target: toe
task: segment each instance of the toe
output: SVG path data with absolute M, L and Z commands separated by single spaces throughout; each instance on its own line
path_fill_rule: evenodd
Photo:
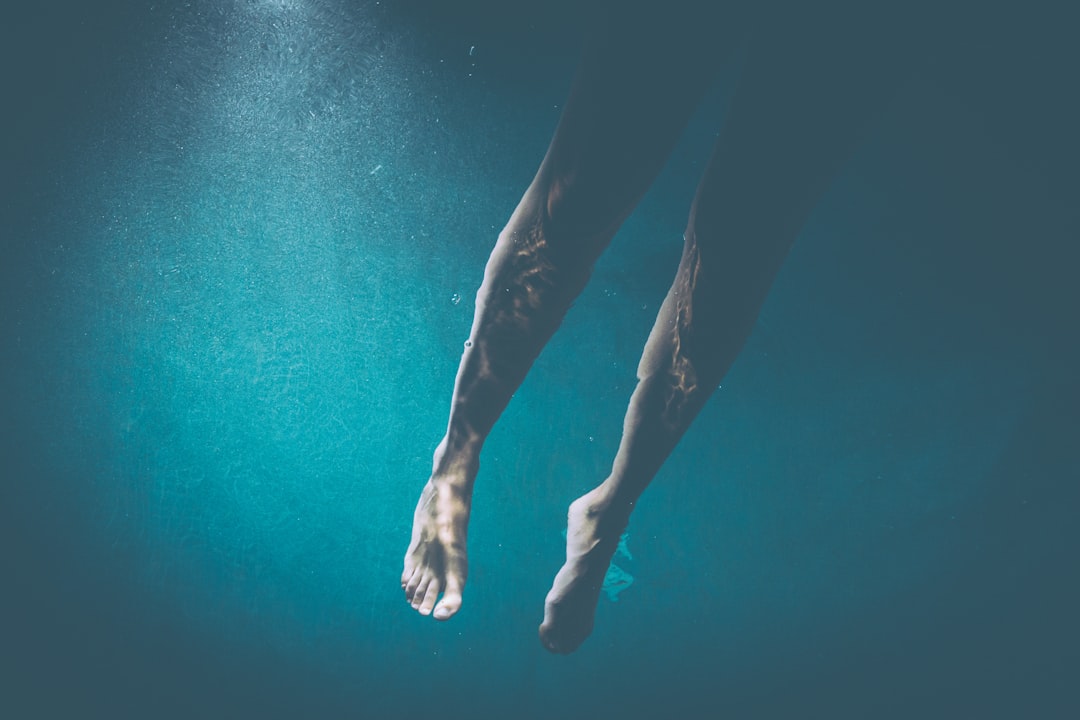
M 410 598 L 411 606 L 415 609 L 419 610 L 424 599 L 425 599 L 428 588 L 432 585 L 433 575 L 430 573 L 423 573 L 423 577 L 420 582 L 415 588 Z
M 463 580 L 461 576 L 456 574 L 449 574 L 446 579 L 446 585 L 442 599 L 435 608 L 434 613 L 435 618 L 441 620 L 448 619 L 458 612 L 462 604 L 462 600 Z
M 441 584 L 437 579 L 433 579 L 428 585 L 423 595 L 422 601 L 420 603 L 418 609 L 421 615 L 427 615 L 431 614 L 439 595 L 441 588 Z
M 405 590 L 406 598 L 411 601 L 415 595 L 416 591 L 419 586 L 423 576 L 423 572 L 418 569 L 416 569 L 408 580 L 405 585 Z
M 571 653 L 578 648 L 584 638 L 578 639 L 561 636 L 554 627 L 550 625 L 545 621 L 539 628 L 539 635 L 542 645 L 550 652 L 557 654 L 567 654 Z
M 439 620 L 444 620 L 448 619 L 458 612 L 462 603 L 462 599 L 460 595 L 450 596 L 444 595 L 443 599 L 434 610 L 434 617 Z
M 549 626 L 546 621 L 539 626 L 538 633 L 541 644 L 548 650 L 552 652 L 557 652 L 557 648 Z

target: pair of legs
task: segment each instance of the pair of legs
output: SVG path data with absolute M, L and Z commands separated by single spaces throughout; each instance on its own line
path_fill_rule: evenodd
M 844 43 L 822 39 L 794 17 L 779 23 L 765 19 L 755 24 L 734 102 L 692 203 L 679 268 L 644 348 L 620 443 L 609 477 L 569 507 L 566 558 L 547 597 L 539 636 L 548 650 L 565 653 L 576 649 L 589 634 L 604 576 L 636 502 L 734 361 L 749 334 L 777 270 L 808 215 L 891 85 L 884 64 L 869 62 L 870 46 L 865 38 Z M 712 78 L 723 45 L 700 18 L 670 17 L 658 26 L 655 18 L 623 18 L 607 23 L 606 33 L 589 47 L 549 149 L 535 177 L 497 241 L 478 292 L 474 322 L 457 374 L 447 430 L 435 453 L 433 469 L 415 511 L 412 539 L 405 557 L 402 585 L 411 606 L 445 621 L 459 611 L 467 572 L 466 535 L 473 486 L 483 442 L 543 347 L 587 282 L 593 265 L 659 171 Z

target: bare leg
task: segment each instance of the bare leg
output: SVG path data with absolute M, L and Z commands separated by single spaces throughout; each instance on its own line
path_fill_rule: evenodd
M 752 52 L 728 120 L 696 194 L 685 235 L 681 263 L 646 344 L 638 371 L 639 382 L 628 405 L 621 442 L 609 478 L 569 506 L 566 559 L 547 597 L 540 638 L 549 651 L 573 652 L 590 633 L 604 576 L 636 502 L 732 364 L 751 331 L 773 279 L 812 207 L 847 156 L 867 120 L 881 105 L 893 84 L 883 65 L 867 76 L 866 56 L 802 52 L 796 66 L 780 62 L 794 53 L 769 43 Z
M 467 572 L 466 535 L 473 486 L 478 470 L 481 447 L 498 417 L 590 275 L 592 265 L 658 172 L 707 84 L 711 63 L 702 63 L 697 47 L 683 45 L 672 33 L 663 52 L 646 56 L 639 51 L 649 26 L 618 27 L 602 42 L 588 51 L 548 152 L 536 176 L 497 241 L 477 296 L 475 318 L 457 375 L 447 430 L 435 453 L 432 473 L 415 509 L 412 539 L 405 557 L 401 584 L 411 605 L 421 613 L 445 620 L 459 611 Z M 670 83 L 671 66 L 696 68 L 677 83 Z

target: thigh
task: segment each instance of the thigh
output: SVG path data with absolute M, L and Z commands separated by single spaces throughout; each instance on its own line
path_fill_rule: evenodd
M 894 93 L 905 67 L 906 17 L 879 12 L 872 2 L 857 3 L 844 0 L 828 0 L 819 3 L 775 2 L 756 18 L 741 80 L 693 206 L 689 230 L 696 232 L 699 241 L 778 243 L 781 254 L 794 239 L 812 209 Z
M 611 12 L 597 12 L 571 93 L 536 181 L 546 200 L 546 230 L 551 240 L 597 238 L 605 243 L 637 203 L 663 165 L 712 78 L 723 53 L 735 44 L 739 32 L 738 13 L 697 8 L 714 4 L 677 0 L 648 6 L 636 3 L 615 4 Z

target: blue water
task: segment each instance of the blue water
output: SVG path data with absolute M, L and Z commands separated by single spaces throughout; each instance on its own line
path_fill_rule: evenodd
M 574 656 L 549 656 L 535 638 L 544 596 L 562 559 L 566 504 L 603 478 L 615 450 L 641 347 L 678 261 L 688 202 L 737 79 L 738 57 L 723 73 L 657 183 L 598 266 L 589 286 L 511 404 L 485 448 L 470 529 L 470 575 L 464 612 L 446 625 L 414 615 L 397 585 L 414 505 L 445 424 L 450 390 L 488 250 L 542 157 L 574 71 L 578 34 L 536 10 L 328 0 L 192 1 L 27 10 L 8 27 L 3 236 L 3 552 L 1 713 L 5 717 L 677 717 L 1066 717 L 1075 712 L 1078 488 L 1077 224 L 1073 103 L 1054 90 L 1068 73 L 1061 29 L 991 15 L 975 36 L 1025 42 L 1024 62 L 995 53 L 991 39 L 938 47 L 940 59 L 921 68 L 817 208 L 779 277 L 749 344 L 717 394 L 642 500 L 617 563 L 634 581 L 613 600 L 602 596 L 594 634 Z

